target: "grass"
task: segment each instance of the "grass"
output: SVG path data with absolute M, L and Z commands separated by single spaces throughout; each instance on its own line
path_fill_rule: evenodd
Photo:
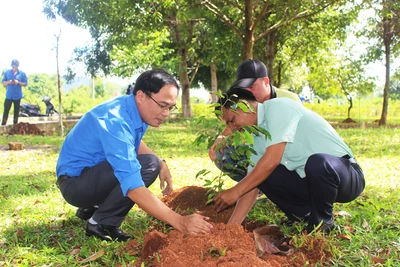
M 32 147 L 23 151 L 0 151 L 0 266 L 134 266 L 136 255 L 132 250 L 128 250 L 125 243 L 99 241 L 94 238 L 86 238 L 84 230 L 85 224 L 74 215 L 76 209 L 65 202 L 55 184 L 55 165 L 63 139 L 55 136 L 13 136 L 1 135 L 0 144 L 5 145 L 11 141 L 21 141 Z M 400 128 L 368 128 L 336 129 L 351 148 L 364 171 L 367 185 L 362 195 L 353 202 L 345 204 L 335 204 L 336 221 L 340 226 L 339 230 L 329 236 L 328 240 L 333 256 L 328 266 L 400 266 L 400 209 L 398 205 L 400 197 Z M 158 129 L 151 128 L 145 136 L 145 142 L 167 161 L 174 179 L 175 188 L 191 185 L 202 185 L 204 181 L 195 178 L 196 173 L 202 169 L 211 170 L 211 175 L 219 174 L 213 163 L 209 161 L 205 144 L 198 147 L 191 144 L 201 129 L 195 125 L 193 120 L 181 120 L 177 122 L 167 122 Z M 142 243 L 144 233 L 153 227 L 169 230 L 169 227 L 150 217 L 135 207 L 123 223 L 122 229 L 135 235 L 138 241 Z M 248 220 L 272 223 L 279 223 L 284 215 L 269 201 L 267 204 L 257 205 L 248 216 Z M 285 234 L 301 240 L 300 226 L 282 228 Z M 150 187 L 155 194 L 161 193 L 157 182 Z M 51 145 L 51 149 L 39 149 L 44 145 Z M 228 181 L 224 186 L 230 187 L 233 183 Z

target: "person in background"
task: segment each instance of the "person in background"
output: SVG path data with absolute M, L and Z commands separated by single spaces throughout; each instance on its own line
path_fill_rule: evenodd
M 18 123 L 20 104 L 21 99 L 23 96 L 22 90 L 22 86 L 27 86 L 28 82 L 27 75 L 23 71 L 19 70 L 19 61 L 15 59 L 11 63 L 11 69 L 7 70 L 4 74 L 2 81 L 3 85 L 6 86 L 6 95 L 4 103 L 4 109 L 2 121 L 1 125 L 6 125 L 8 118 L 9 112 L 13 103 L 14 106 L 14 118 L 13 123 L 16 124 Z
M 130 84 L 129 84 L 126 91 L 126 95 L 129 95 L 133 94 L 133 86 Z
M 246 90 L 252 92 L 258 102 L 263 103 L 266 101 L 277 98 L 284 97 L 288 98 L 300 103 L 299 97 L 296 94 L 289 91 L 276 88 L 271 85 L 268 76 L 268 72 L 266 67 L 263 62 L 258 60 L 248 59 L 239 65 L 236 75 L 237 79 L 231 87 Z M 217 167 L 223 171 L 227 172 L 232 179 L 239 182 L 247 173 L 247 166 L 242 166 L 242 164 L 238 164 L 239 161 L 245 161 L 245 156 L 239 156 L 238 160 L 232 159 L 231 155 L 235 149 L 231 146 L 219 148 L 221 147 L 220 142 L 224 142 L 225 138 L 231 134 L 231 127 L 226 127 L 219 136 L 209 150 L 209 156 L 211 160 L 215 162 Z M 224 165 L 236 166 L 234 170 L 225 169 Z M 243 146 L 247 146 L 244 143 Z
M 162 123 L 176 107 L 176 100 L 179 91 L 179 87 L 174 77 L 164 70 L 149 70 L 139 76 L 134 87 L 133 94 L 116 97 L 94 108 L 83 116 L 67 136 L 62 146 L 56 167 L 57 183 L 64 198 L 68 203 L 78 208 L 76 215 L 80 218 L 88 221 L 86 225 L 86 235 L 108 240 L 125 241 L 133 237 L 121 231 L 120 226 L 135 203 L 147 213 L 172 226 L 183 233 L 190 234 L 211 231 L 212 225 L 207 222 L 208 218 L 197 214 L 182 216 L 170 209 L 157 197 L 147 189 L 159 175 L 161 188 L 164 194 L 169 194 L 173 189 L 171 174 L 165 161 L 157 156 L 141 139 L 149 126 L 159 127 Z
M 254 167 L 250 165 L 246 177 L 233 187 L 217 195 L 214 199 L 216 210 L 220 211 L 236 203 L 236 207 L 229 221 L 232 224 L 241 224 L 254 204 L 259 189 L 274 203 L 283 211 L 290 221 L 297 221 L 302 220 L 308 223 L 306 230 L 309 234 L 317 228 L 328 234 L 334 227 L 333 206 L 335 202 L 346 203 L 356 199 L 363 191 L 365 187 L 365 182 L 362 170 L 356 161 L 352 152 L 329 123 L 314 112 L 287 98 L 279 98 L 267 101 L 262 104 L 258 103 L 252 93 L 246 90 L 232 89 L 220 100 L 222 114 L 220 118 L 234 131 L 239 130 L 244 126 L 257 125 L 270 133 L 270 139 L 262 135 L 257 136 L 253 135 L 256 154 L 251 156 L 251 161 L 255 163 Z M 252 112 L 245 112 L 237 107 L 239 102 L 246 104 Z

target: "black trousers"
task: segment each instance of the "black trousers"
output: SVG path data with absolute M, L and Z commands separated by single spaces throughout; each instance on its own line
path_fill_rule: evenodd
M 337 202 L 344 203 L 352 201 L 360 195 L 365 187 L 365 182 L 363 173 L 359 165 L 347 155 L 343 157 L 337 157 L 326 154 L 314 154 L 308 158 L 305 167 L 306 178 L 302 178 L 294 171 L 290 171 L 283 165 L 279 165 L 265 181 L 261 183 L 258 187 L 267 197 L 283 211 L 290 220 L 295 220 L 307 217 L 308 223 L 315 226 L 321 222 L 327 222 L 332 219 L 333 203 Z M 248 174 L 243 170 L 238 168 L 228 175 L 237 182 L 241 180 Z M 232 165 L 236 165 L 235 161 L 228 154 L 224 153 L 224 161 Z M 217 165 L 220 169 L 224 168 L 218 164 Z
M 9 112 L 11 108 L 11 105 L 14 104 L 14 118 L 13 123 L 16 124 L 18 123 L 19 112 L 20 106 L 20 99 L 18 100 L 5 99 L 4 104 L 4 109 L 2 123 L 1 125 L 6 125 L 8 118 Z
M 257 187 L 286 214 L 289 219 L 293 220 L 308 217 L 308 223 L 315 226 L 322 222 L 327 222 L 332 219 L 333 205 L 335 202 L 344 203 L 350 202 L 359 196 L 365 188 L 365 182 L 363 173 L 359 165 L 347 156 L 343 157 L 337 157 L 326 154 L 314 154 L 308 158 L 305 167 L 306 178 L 302 178 L 294 171 L 289 171 L 284 165 L 279 165 L 267 179 Z
M 135 203 L 129 197 L 124 197 L 119 183 L 110 164 L 105 161 L 93 167 L 84 169 L 80 176 L 72 177 L 64 181 L 59 185 L 62 195 L 67 202 L 73 206 L 82 208 L 91 207 L 98 204 L 99 208 L 94 213 L 93 219 L 100 224 L 110 226 L 120 226 L 124 219 Z M 159 160 L 155 155 L 146 154 L 144 155 L 138 155 L 138 159 L 141 165 L 141 175 L 146 187 L 149 187 L 155 181 L 159 174 L 160 170 L 160 165 Z

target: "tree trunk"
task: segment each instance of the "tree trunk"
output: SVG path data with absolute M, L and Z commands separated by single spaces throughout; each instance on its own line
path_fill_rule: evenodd
M 218 89 L 217 82 L 216 65 L 212 63 L 210 66 L 211 76 L 211 91 L 212 93 L 216 93 Z M 214 103 L 216 103 L 218 100 L 218 98 L 216 94 L 212 94 L 211 102 Z
M 379 126 L 386 125 L 388 109 L 388 103 L 390 92 L 390 57 L 391 49 L 390 49 L 392 34 L 390 31 L 390 22 L 388 19 L 384 19 L 383 24 L 383 38 L 385 50 L 385 67 L 386 71 L 385 76 L 385 84 L 383 96 L 383 105 L 382 110 L 381 117 L 379 121 Z
M 181 100 L 182 106 L 182 114 L 184 118 L 190 118 L 192 115 L 190 100 L 190 83 L 187 71 L 187 64 L 186 60 L 185 53 L 181 56 L 181 60 L 179 70 L 178 72 L 179 78 L 180 83 L 182 91 L 182 96 Z
M 242 57 L 243 61 L 254 58 L 253 57 L 254 35 L 254 28 L 253 30 L 254 22 L 254 16 L 253 5 L 252 0 L 246 0 L 245 3 L 245 26 L 243 43 L 243 55 Z
M 61 137 L 65 136 L 64 135 L 64 130 L 62 116 L 62 98 L 61 81 L 59 69 L 59 41 L 61 33 L 61 29 L 59 35 L 55 35 L 56 39 L 56 57 L 57 77 L 57 81 L 58 95 L 59 113 L 58 111 L 59 116 L 60 134 Z
M 270 84 L 275 84 L 275 80 L 274 69 L 273 70 L 275 56 L 276 52 L 275 50 L 276 36 L 275 31 L 272 32 L 266 35 L 266 44 L 267 58 L 267 62 L 265 62 L 267 66 L 268 74 L 268 76 L 270 80 Z
M 282 71 L 283 65 L 282 61 L 279 61 L 278 64 L 277 70 L 278 70 L 277 74 L 276 81 L 274 81 L 274 85 L 279 88 L 281 87 L 282 75 Z
M 95 79 L 96 78 L 92 77 L 92 99 L 95 99 Z
M 351 96 L 349 94 L 348 96 L 348 100 L 350 103 L 350 105 L 348 109 L 348 117 L 350 120 L 350 112 L 353 106 L 353 101 Z

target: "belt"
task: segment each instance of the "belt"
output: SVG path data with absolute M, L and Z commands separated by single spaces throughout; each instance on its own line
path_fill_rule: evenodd
M 70 177 L 66 175 L 62 175 L 58 177 L 57 181 L 57 185 L 60 186 L 63 181 L 64 183 L 64 181 L 69 179 Z
M 351 158 L 349 159 L 350 163 L 355 164 L 357 164 L 357 162 L 355 158 Z
M 344 155 L 346 156 L 342 156 L 342 158 L 345 158 L 349 160 L 350 162 L 350 163 L 354 164 L 358 164 L 355 158 L 350 157 L 349 155 Z

